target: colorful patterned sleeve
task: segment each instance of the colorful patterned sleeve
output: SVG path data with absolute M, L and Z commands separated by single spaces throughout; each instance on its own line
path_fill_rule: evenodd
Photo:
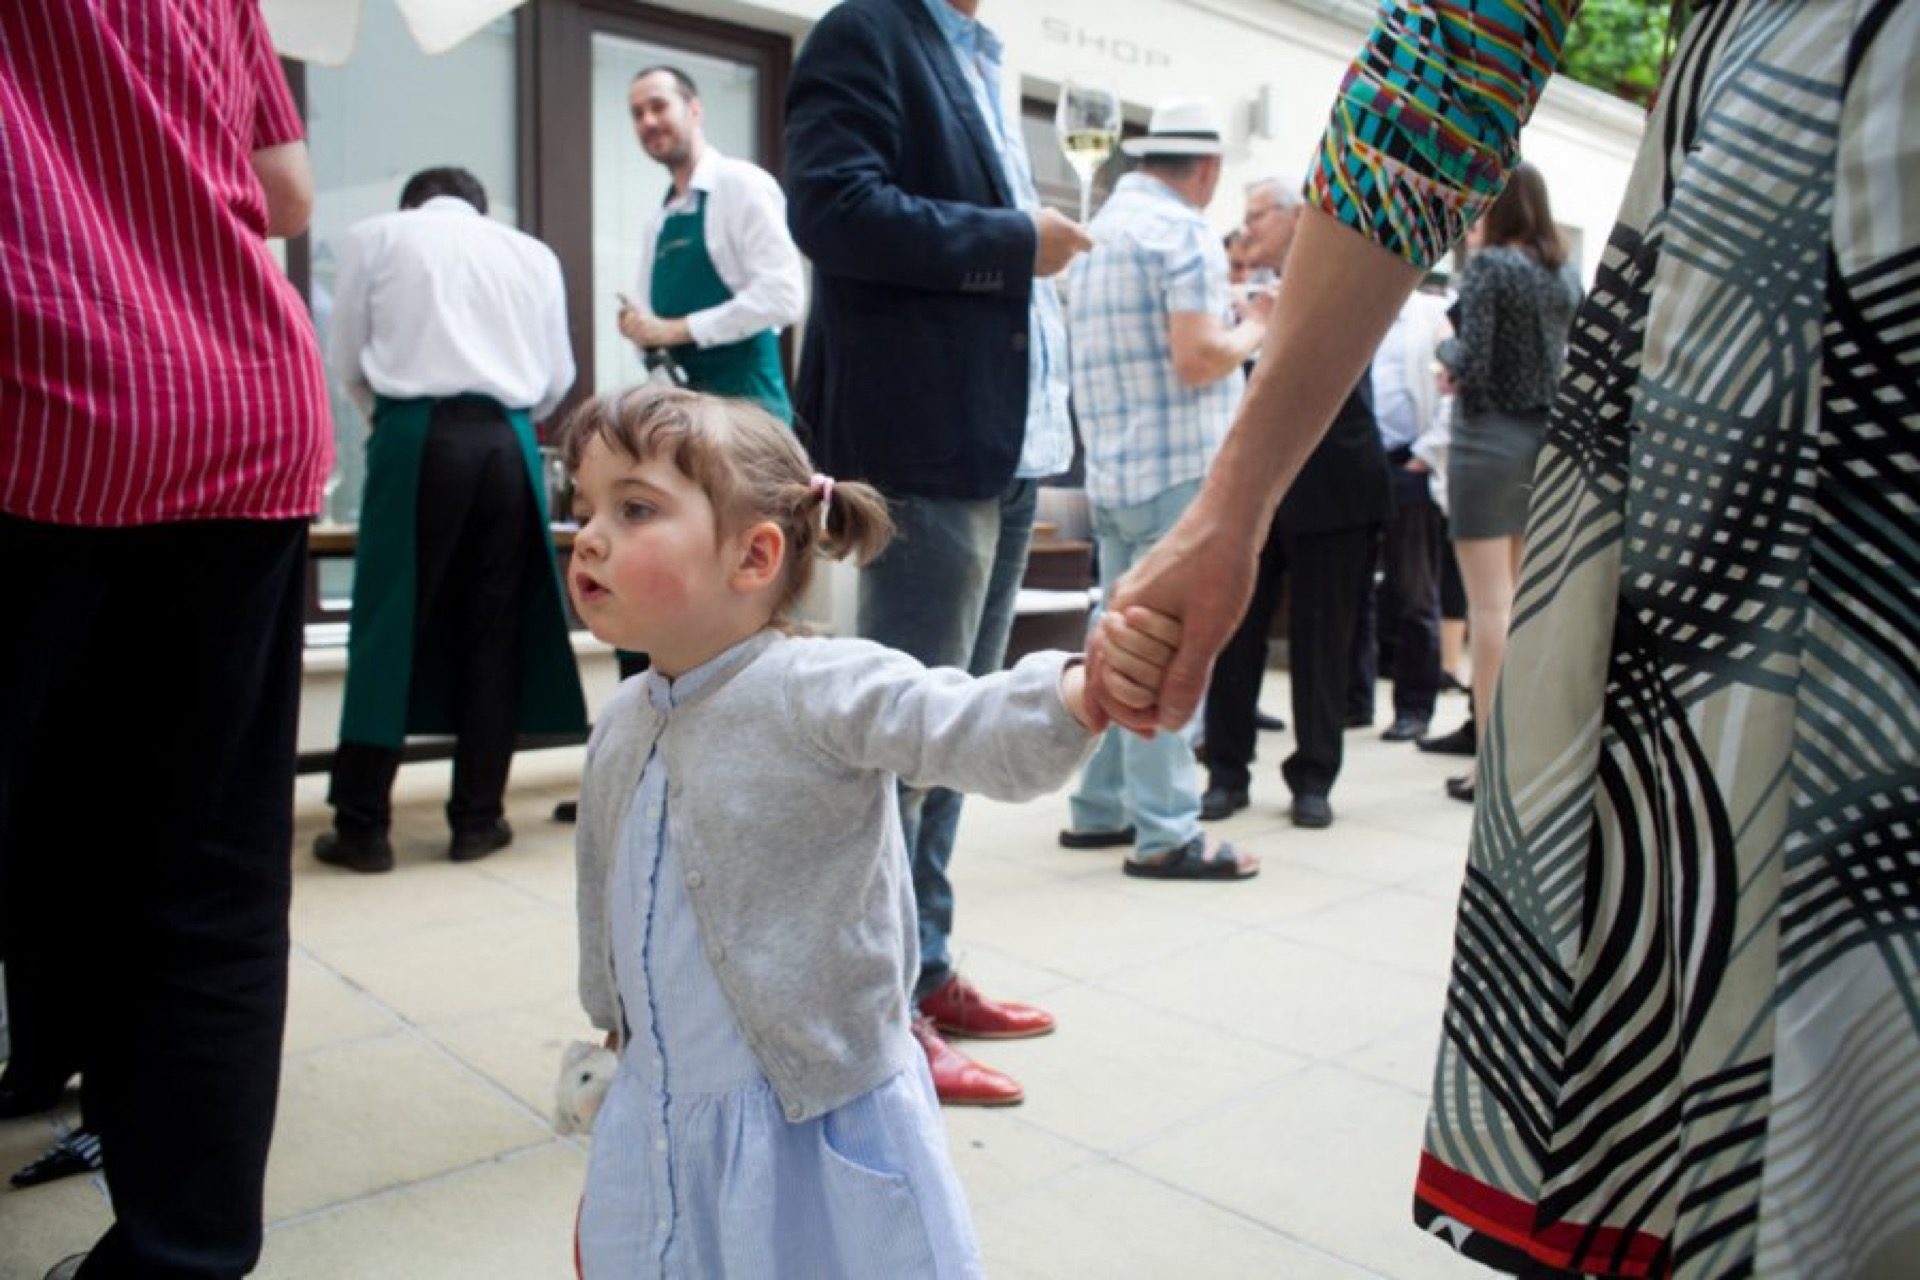
M 1310 203 L 1420 267 L 1427 267 L 1447 251 L 1465 228 L 1498 194 L 1517 158 L 1519 132 L 1560 57 L 1567 26 L 1580 0 L 1383 0 L 1374 30 L 1344 80 L 1304 193 Z

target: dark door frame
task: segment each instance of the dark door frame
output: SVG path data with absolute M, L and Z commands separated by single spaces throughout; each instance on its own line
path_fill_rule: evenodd
M 519 171 L 523 229 L 545 241 L 559 256 L 567 284 L 569 329 L 578 368 L 574 390 L 556 418 L 594 386 L 593 320 L 603 301 L 592 296 L 592 251 L 591 148 L 585 141 L 591 126 L 591 78 L 589 62 L 592 34 L 604 32 L 751 64 L 758 70 L 761 95 L 758 125 L 760 155 L 747 157 L 779 178 L 782 174 L 782 135 L 786 87 L 793 47 L 789 36 L 622 0 L 539 0 L 519 11 Z M 790 330 L 782 342 L 790 360 Z

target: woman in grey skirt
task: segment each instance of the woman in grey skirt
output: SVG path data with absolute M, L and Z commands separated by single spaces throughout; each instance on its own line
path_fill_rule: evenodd
M 1447 473 L 1451 530 L 1467 594 L 1476 738 L 1483 739 L 1505 645 L 1522 555 L 1534 470 L 1549 406 L 1564 362 L 1568 327 L 1581 296 L 1579 279 L 1553 220 L 1545 184 L 1538 170 L 1523 161 L 1484 218 L 1467 235 L 1473 252 L 1461 276 L 1454 357 L 1459 398 Z M 1449 779 L 1448 794 L 1471 802 L 1474 777 Z

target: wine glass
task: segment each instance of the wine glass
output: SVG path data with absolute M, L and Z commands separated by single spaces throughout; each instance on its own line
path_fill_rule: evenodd
M 1070 81 L 1063 83 L 1056 111 L 1056 132 L 1066 159 L 1078 177 L 1080 188 L 1080 223 L 1088 222 L 1091 184 L 1094 175 L 1110 156 L 1120 137 L 1121 115 L 1118 100 L 1112 91 Z

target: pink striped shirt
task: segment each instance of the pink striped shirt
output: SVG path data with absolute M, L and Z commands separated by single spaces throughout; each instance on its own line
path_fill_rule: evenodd
M 114 526 L 197 519 L 305 517 L 318 510 L 331 460 L 330 415 L 319 354 L 306 309 L 266 246 L 266 197 L 251 167 L 252 151 L 301 138 L 302 126 L 255 0 L 38 0 L 0 4 L 0 512 L 63 525 Z

